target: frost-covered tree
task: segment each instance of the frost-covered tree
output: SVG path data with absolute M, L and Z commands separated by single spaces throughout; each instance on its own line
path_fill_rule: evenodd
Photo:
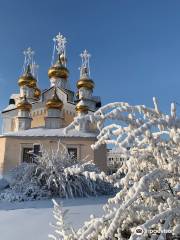
M 119 102 L 106 105 L 101 108 L 93 114 L 81 117 L 77 117 L 73 123 L 67 127 L 66 131 L 81 123 L 81 121 L 88 121 L 96 123 L 100 132 L 98 136 L 97 141 L 92 147 L 97 148 L 102 144 L 114 144 L 119 149 L 126 160 L 118 170 L 116 174 L 124 173 L 124 177 L 116 183 L 123 188 L 114 197 L 109 199 L 107 204 L 104 207 L 104 215 L 98 218 L 93 218 L 84 224 L 84 226 L 77 231 L 73 239 L 71 231 L 71 239 L 87 240 L 134 239 L 142 240 L 147 239 L 153 239 L 161 240 L 166 238 L 168 231 L 175 231 L 177 236 L 180 226 L 180 119 L 176 115 L 176 108 L 174 103 L 171 104 L 171 113 L 168 115 L 162 113 L 158 107 L 157 100 L 153 97 L 154 108 L 149 108 L 143 105 L 132 106 L 127 103 Z M 113 121 L 113 125 L 108 123 Z

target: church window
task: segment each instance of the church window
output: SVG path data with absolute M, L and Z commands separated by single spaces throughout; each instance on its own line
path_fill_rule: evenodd
M 15 104 L 15 99 L 11 99 L 13 98 L 9 99 L 9 105 L 13 104 L 14 106 Z
M 33 147 L 33 153 L 36 155 L 41 155 L 41 151 L 40 144 L 34 144 Z
M 68 147 L 68 151 L 69 155 L 73 158 L 71 159 L 77 160 L 77 148 L 70 147 L 69 149 Z
M 23 162 L 32 163 L 33 157 L 32 153 L 30 152 L 34 149 L 30 148 L 23 148 Z
M 12 119 L 11 124 L 11 130 L 14 131 L 15 125 L 15 119 Z

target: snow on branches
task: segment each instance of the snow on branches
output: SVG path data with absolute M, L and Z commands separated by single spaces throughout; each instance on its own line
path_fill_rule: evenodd
M 83 160 L 78 160 L 69 155 L 67 148 L 63 144 L 59 142 L 58 145 L 57 150 L 49 155 L 49 154 L 46 150 L 42 148 L 42 156 L 37 156 L 36 160 L 37 160 L 36 176 L 41 185 L 46 187 L 50 191 L 52 196 L 56 196 L 69 198 L 76 197 L 80 197 L 100 195 L 108 195 L 114 193 L 115 189 L 108 176 L 104 173 L 99 171 L 99 170 L 93 163 L 89 162 L 88 163 Z
M 100 218 L 93 218 L 75 233 L 79 240 L 84 240 L 133 239 L 137 239 L 141 240 L 148 239 L 165 239 L 166 234 L 163 232 L 168 229 L 173 231 L 173 227 L 180 225 L 180 193 L 179 189 L 180 173 L 180 119 L 176 115 L 176 107 L 174 103 L 171 104 L 171 111 L 169 115 L 162 113 L 158 106 L 157 100 L 153 97 L 154 108 L 149 108 L 143 105 L 132 106 L 127 103 L 119 102 L 108 104 L 102 107 L 93 114 L 76 118 L 72 124 L 66 128 L 66 132 L 73 128 L 82 121 L 89 121 L 92 123 L 96 123 L 99 130 L 97 141 L 91 148 L 97 148 L 102 144 L 113 144 L 118 147 L 125 159 L 123 165 L 119 168 L 117 173 L 123 173 L 124 176 L 119 183 L 123 189 L 118 192 L 114 198 L 109 199 L 107 204 L 104 207 L 104 215 Z M 160 235 L 156 234 L 149 234 L 153 230 L 159 231 Z M 141 235 L 136 231 L 139 227 L 143 230 Z
M 33 164 L 26 164 L 24 163 L 13 170 L 9 178 L 10 188 L 6 189 L 0 193 L 0 200 L 15 201 L 21 201 L 39 199 L 43 198 L 58 197 L 65 198 L 82 197 L 102 195 L 109 195 L 114 194 L 117 190 L 110 178 L 104 173 L 99 171 L 99 169 L 91 162 L 83 162 L 83 160 L 79 161 L 69 154 L 66 147 L 62 143 L 58 142 L 56 150 L 49 151 L 42 146 L 41 147 L 41 155 L 35 156 Z
M 48 235 L 49 239 L 54 240 L 71 240 L 71 232 L 75 233 L 73 230 L 73 229 L 68 228 L 64 221 L 64 219 L 66 215 L 68 210 L 64 211 L 63 212 L 61 204 L 58 204 L 54 199 L 52 200 L 54 205 L 53 213 L 56 220 L 56 224 L 51 224 L 51 225 L 55 230 L 56 236 L 55 236 L 51 234 Z M 68 231 L 68 236 L 67 234 Z

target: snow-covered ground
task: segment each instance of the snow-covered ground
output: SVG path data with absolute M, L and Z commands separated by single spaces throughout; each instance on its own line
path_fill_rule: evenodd
M 48 239 L 48 234 L 53 232 L 53 228 L 49 224 L 50 222 L 54 222 L 52 211 L 53 205 L 51 200 L 40 200 L 42 201 L 22 202 L 18 203 L 14 203 L 0 202 L 0 240 L 44 240 Z M 69 210 L 66 221 L 71 224 L 75 229 L 81 226 L 85 220 L 89 219 L 90 214 L 94 214 L 95 216 L 99 216 L 103 213 L 102 207 L 107 201 L 108 197 L 89 197 L 91 198 L 70 199 L 62 200 L 64 208 Z M 57 198 L 57 202 L 61 201 Z

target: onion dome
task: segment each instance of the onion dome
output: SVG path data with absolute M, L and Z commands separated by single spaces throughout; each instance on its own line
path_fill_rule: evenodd
M 30 111 L 32 107 L 32 106 L 28 101 L 26 97 L 26 95 L 23 96 L 25 97 L 22 97 L 20 101 L 17 105 L 17 109 L 28 111 Z
M 93 90 L 95 84 L 94 84 L 93 80 L 91 80 L 88 76 L 88 69 L 86 68 L 82 68 L 81 71 L 81 76 L 80 80 L 78 80 L 77 84 L 77 88 L 79 89 L 83 87 L 88 89 Z
M 56 88 L 54 88 L 54 93 L 52 99 L 49 99 L 46 103 L 47 110 L 48 109 L 60 109 L 61 110 L 63 106 L 63 102 L 61 101 L 57 95 L 56 90 Z
M 32 75 L 31 70 L 31 69 L 30 65 L 28 65 L 25 73 L 19 78 L 18 83 L 20 87 L 23 86 L 27 86 L 32 88 L 36 86 L 36 82 L 37 82 L 36 78 Z
M 65 60 L 64 54 L 60 54 L 62 55 L 59 55 L 57 62 L 48 70 L 48 77 L 51 78 L 60 78 L 67 79 L 69 75 L 69 71 L 68 70 L 65 66 L 66 58 Z
M 41 96 L 41 90 L 37 87 L 35 87 L 34 90 L 34 97 L 39 99 Z
M 75 108 L 77 113 L 82 113 L 87 114 L 88 112 L 88 105 L 87 107 L 82 99 L 76 106 L 76 108 Z
M 94 84 L 93 80 L 86 78 L 80 78 L 82 79 L 78 80 L 77 84 L 77 88 L 79 89 L 83 87 L 88 89 L 93 90 L 95 84 Z

